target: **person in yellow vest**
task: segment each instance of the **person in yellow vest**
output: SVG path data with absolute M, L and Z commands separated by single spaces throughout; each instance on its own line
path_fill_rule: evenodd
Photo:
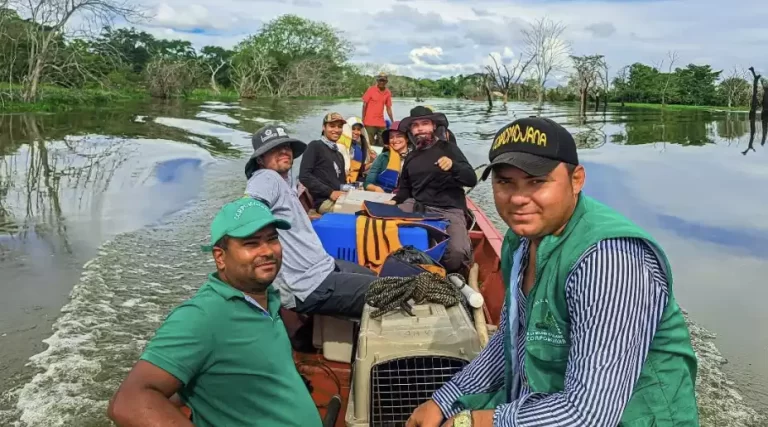
M 370 168 L 364 182 L 364 189 L 377 192 L 391 192 L 396 189 L 398 182 L 401 169 L 405 158 L 413 147 L 410 143 L 405 132 L 401 132 L 398 128 L 400 121 L 395 121 L 389 129 L 384 132 L 382 136 L 384 147 L 382 154 L 377 157 Z
M 347 119 L 341 136 L 337 142 L 344 158 L 345 162 L 345 170 L 347 177 L 347 183 L 364 182 L 366 173 L 371 166 L 376 157 L 375 151 L 371 150 L 367 135 L 361 119 L 358 117 L 354 116 Z

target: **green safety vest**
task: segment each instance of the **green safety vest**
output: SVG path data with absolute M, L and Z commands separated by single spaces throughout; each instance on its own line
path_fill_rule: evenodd
M 665 254 L 653 238 L 621 214 L 589 197 L 581 195 L 573 215 L 563 232 L 558 236 L 545 236 L 537 250 L 535 284 L 527 298 L 526 337 L 524 368 L 526 385 L 535 393 L 556 393 L 564 390 L 564 381 L 570 347 L 570 317 L 567 309 L 565 288 L 567 279 L 572 269 L 586 251 L 601 240 L 616 238 L 642 238 L 653 248 L 667 276 L 669 298 L 640 374 L 620 421 L 619 426 L 634 427 L 699 426 L 695 391 L 697 362 L 683 314 L 673 295 L 671 270 Z M 509 331 L 504 338 L 505 350 L 505 387 L 494 394 L 464 396 L 456 403 L 472 409 L 489 409 L 507 401 L 512 379 L 510 345 L 511 336 Z M 501 265 L 508 303 L 509 299 L 512 256 L 519 246 L 521 239 L 509 230 L 502 245 Z

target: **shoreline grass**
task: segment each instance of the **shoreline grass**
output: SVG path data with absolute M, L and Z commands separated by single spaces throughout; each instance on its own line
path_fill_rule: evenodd
M 749 112 L 749 106 L 737 106 L 733 107 L 721 106 L 706 106 L 690 105 L 668 104 L 664 105 L 660 104 L 642 103 L 624 103 L 624 108 L 638 108 L 662 110 L 677 111 L 690 110 L 713 111 Z M 622 107 L 621 103 L 617 102 L 609 102 L 609 106 L 618 107 Z
M 62 112 L 77 109 L 105 108 L 122 106 L 127 103 L 146 101 L 153 99 L 147 90 L 142 88 L 120 89 L 72 89 L 53 86 L 44 86 L 40 88 L 39 97 L 37 101 L 30 103 L 21 100 L 21 87 L 0 84 L 0 113 L 41 112 Z M 749 113 L 749 106 L 730 107 L 722 106 L 705 106 L 668 104 L 664 105 L 647 103 L 624 103 L 623 108 L 662 110 L 669 111 L 719 111 Z M 203 102 L 208 101 L 235 102 L 241 99 L 236 91 L 229 89 L 222 89 L 218 94 L 209 88 L 198 88 L 178 99 L 182 100 Z M 297 101 L 333 101 L 359 99 L 358 97 L 346 95 L 338 96 L 303 96 L 272 98 L 263 97 L 258 99 L 273 99 Z M 622 108 L 621 102 L 609 102 L 609 106 Z M 572 104 L 567 101 L 563 104 Z
M 76 109 L 106 108 L 123 106 L 128 103 L 152 100 L 149 92 L 142 88 L 128 89 L 73 89 L 50 86 L 40 87 L 39 98 L 36 102 L 24 102 L 21 98 L 22 88 L 18 86 L 10 87 L 6 85 L 0 85 L 0 113 L 47 112 L 64 112 Z M 194 90 L 182 97 L 175 98 L 181 100 L 203 102 L 208 101 L 235 102 L 241 99 L 236 91 L 229 89 L 224 89 L 217 93 L 208 88 L 200 88 Z M 358 98 L 354 96 L 298 96 L 277 98 L 281 100 L 332 101 Z M 273 99 L 263 97 L 261 99 Z

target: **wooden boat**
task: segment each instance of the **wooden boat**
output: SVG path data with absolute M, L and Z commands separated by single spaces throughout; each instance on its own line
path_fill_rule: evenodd
M 485 213 L 467 196 L 467 205 L 473 217 L 469 232 L 473 248 L 474 261 L 479 267 L 479 287 L 485 302 L 483 309 L 485 321 L 492 329 L 498 324 L 504 297 L 504 291 L 500 268 L 500 255 L 503 236 L 489 220 Z M 341 404 L 335 424 L 324 424 L 328 426 L 345 427 L 345 413 L 350 392 L 353 367 L 351 363 L 344 363 L 327 360 L 319 350 L 307 352 L 294 350 L 294 358 L 298 371 L 309 380 L 312 388 L 312 396 L 326 422 L 334 416 L 326 418 L 329 403 L 334 395 L 340 396 Z M 293 337 L 310 319 L 283 308 L 281 313 L 289 333 Z M 300 197 L 308 213 L 311 202 L 300 186 Z M 337 410 L 339 402 L 335 402 L 332 411 Z

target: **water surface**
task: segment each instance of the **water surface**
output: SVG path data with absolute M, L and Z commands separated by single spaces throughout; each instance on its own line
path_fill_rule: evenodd
M 170 103 L 139 104 L 129 109 L 42 115 L 0 115 L 0 306 L 0 425 L 41 426 L 106 426 L 105 404 L 169 309 L 194 292 L 214 265 L 198 248 L 205 240 L 210 220 L 222 204 L 241 195 L 245 184 L 243 169 L 253 131 L 267 123 L 283 123 L 293 135 L 309 140 L 319 137 L 322 115 L 332 109 L 346 115 L 360 114 L 358 101 L 329 104 L 320 102 Z M 613 109 L 580 118 L 572 107 L 550 105 L 541 113 L 560 122 L 575 134 L 587 172 L 585 192 L 611 205 L 651 232 L 665 248 L 673 265 L 676 298 L 689 313 L 696 351 L 701 359 L 697 392 L 704 425 L 765 425 L 754 410 L 768 413 L 768 313 L 762 307 L 768 296 L 763 278 L 768 276 L 768 223 L 764 188 L 768 185 L 768 148 L 761 143 L 763 126 L 757 122 L 753 138 L 746 113 Z M 482 102 L 430 100 L 431 105 L 447 114 L 461 146 L 472 165 L 486 164 L 489 142 L 497 129 L 515 118 L 535 114 L 528 104 L 511 103 L 506 110 L 487 112 Z M 502 231 L 506 229 L 494 211 L 488 183 L 482 183 L 471 193 Z M 395 116 L 402 117 L 416 103 L 399 99 L 394 106 Z

